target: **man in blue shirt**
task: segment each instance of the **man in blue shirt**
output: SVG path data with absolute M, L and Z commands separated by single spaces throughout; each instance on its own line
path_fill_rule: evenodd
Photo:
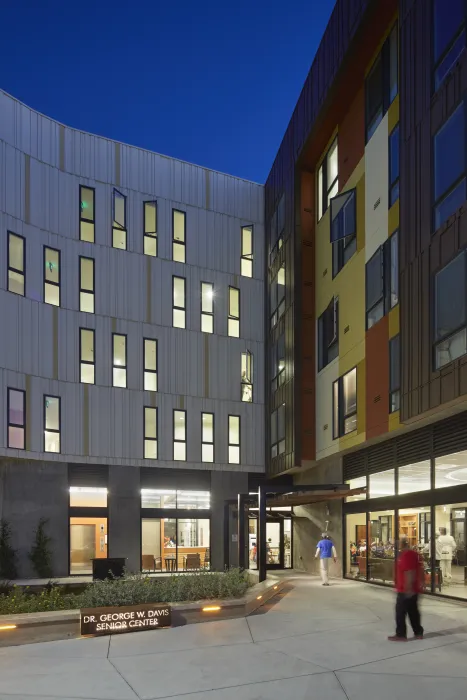
M 337 562 L 337 553 L 332 541 L 327 533 L 322 533 L 322 539 L 318 542 L 315 558 L 320 557 L 320 570 L 323 586 L 329 586 L 329 562 L 332 557 L 335 563 Z

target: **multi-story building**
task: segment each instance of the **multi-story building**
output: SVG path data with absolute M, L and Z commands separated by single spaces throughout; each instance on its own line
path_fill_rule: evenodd
M 90 573 L 92 557 L 126 557 L 128 568 L 162 571 L 224 565 L 224 503 L 247 489 L 249 475 L 264 472 L 264 307 L 263 187 L 259 185 L 68 128 L 32 110 L 0 92 L 0 318 L 0 515 L 10 524 L 21 576 L 33 575 L 27 555 L 40 518 L 46 518 L 46 532 L 52 539 L 54 575 Z

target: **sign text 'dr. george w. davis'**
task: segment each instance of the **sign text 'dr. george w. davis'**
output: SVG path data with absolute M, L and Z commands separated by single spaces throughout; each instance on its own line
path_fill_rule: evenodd
M 132 632 L 154 629 L 171 626 L 171 606 L 162 604 L 144 604 L 140 605 L 112 607 L 92 608 L 81 609 L 80 613 L 81 635 L 101 635 Z

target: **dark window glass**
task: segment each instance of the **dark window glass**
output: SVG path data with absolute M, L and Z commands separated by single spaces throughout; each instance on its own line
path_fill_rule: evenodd
M 366 85 L 367 119 L 367 140 L 369 140 L 375 131 L 382 119 L 383 113 L 383 63 L 382 56 L 380 55 L 367 78 Z
M 399 198 L 399 125 L 397 125 L 392 132 L 389 138 L 389 178 L 390 182 L 389 203 L 390 208 Z
M 271 384 L 273 392 L 274 391 L 285 382 L 285 337 L 283 333 L 276 342 L 271 346 L 271 376 L 272 380 Z
M 285 452 L 285 404 L 283 404 L 271 414 L 271 457 L 273 458 Z
M 457 62 L 461 54 L 464 50 L 466 46 L 466 33 L 464 28 L 456 38 L 446 53 L 444 57 L 440 60 L 439 64 L 435 70 L 435 90 L 438 89 Z
M 345 238 L 356 235 L 356 189 L 341 194 L 331 199 L 331 242 L 334 243 Z
M 333 438 L 344 436 L 357 429 L 357 369 L 354 368 L 333 383 Z
M 438 61 L 449 46 L 463 23 L 465 18 L 465 0 L 449 0 L 448 4 L 446 0 L 434 0 L 434 55 L 435 61 Z
M 434 137 L 434 168 L 435 230 L 462 205 L 466 198 L 465 177 L 465 128 L 464 103 L 461 103 L 455 111 Z
M 380 247 L 367 264 L 366 267 L 366 297 L 367 327 L 368 329 L 377 323 L 384 315 L 384 285 L 383 262 L 383 247 Z
M 339 351 L 338 334 L 338 298 L 333 298 L 325 311 L 318 319 L 318 372 L 322 369 L 338 356 Z
M 435 360 L 435 367 L 439 368 L 466 354 L 467 350 L 466 315 L 466 253 L 462 252 L 435 276 L 435 319 L 434 336 L 435 346 L 434 350 Z
M 398 93 L 398 27 L 397 22 L 384 44 L 365 82 L 366 116 L 366 139 L 369 140 L 376 130 L 388 108 Z
M 389 381 L 390 389 L 390 413 L 399 410 L 400 406 L 400 336 L 398 335 L 390 340 L 389 347 L 390 375 Z

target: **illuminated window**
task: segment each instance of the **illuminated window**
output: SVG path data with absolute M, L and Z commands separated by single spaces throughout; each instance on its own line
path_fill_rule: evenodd
M 113 213 L 112 234 L 112 246 L 115 248 L 125 250 L 127 249 L 127 227 L 126 223 L 127 219 L 127 203 L 126 196 L 115 189 L 113 191 L 113 204 L 112 209 Z
M 270 438 L 271 446 L 271 459 L 285 452 L 285 404 L 283 404 L 271 414 L 271 434 Z
M 88 329 L 80 328 L 80 383 L 95 384 L 95 354 L 94 350 L 95 344 L 95 331 L 92 329 Z
M 345 435 L 357 429 L 357 369 L 354 368 L 333 383 L 333 438 L 337 438 Z
M 286 280 L 285 264 L 282 264 L 270 285 L 270 307 L 271 317 L 270 315 L 271 328 L 274 327 L 285 312 L 285 278 Z
M 173 327 L 178 328 L 186 328 L 186 282 L 185 278 L 173 276 Z
M 173 219 L 172 223 L 173 233 L 173 260 L 177 262 L 184 263 L 186 262 L 186 253 L 185 249 L 186 245 L 186 213 L 175 209 L 172 210 Z
M 9 232 L 8 235 L 8 290 L 13 293 L 20 295 L 25 296 L 25 252 L 26 244 L 25 240 L 22 236 Z
M 84 186 L 80 186 L 80 240 L 93 243 L 95 240 L 95 192 L 94 188 Z
M 241 229 L 241 276 L 252 277 L 253 275 L 253 226 L 243 226 Z
M 158 459 L 157 431 L 157 408 L 151 407 L 144 407 L 144 457 L 147 459 Z
M 86 508 L 106 508 L 108 504 L 108 492 L 107 488 L 97 487 L 81 487 L 73 486 L 69 488 L 69 507 Z
M 244 402 L 252 402 L 253 388 L 253 357 L 251 352 L 247 351 L 241 354 L 241 400 Z
M 26 391 L 8 388 L 8 405 L 7 409 L 8 419 L 8 447 L 16 449 L 25 449 L 25 435 L 26 409 L 25 405 L 26 401 Z
M 126 335 L 118 334 L 112 334 L 113 350 L 113 386 L 124 388 L 127 386 L 127 339 Z
M 44 302 L 56 306 L 60 306 L 60 252 L 61 251 L 44 246 L 44 277 L 43 281 L 44 287 Z
M 151 339 L 144 339 L 144 389 L 150 391 L 157 391 L 157 340 Z
M 214 309 L 213 303 L 214 291 L 214 285 L 210 283 L 201 282 L 201 331 L 207 333 L 213 333 Z
M 240 464 L 240 416 L 232 415 L 228 415 L 228 460 L 229 464 Z
M 228 324 L 228 335 L 232 337 L 240 337 L 240 290 L 233 287 L 229 287 L 229 301 Z
M 60 445 L 61 401 L 60 397 L 44 395 L 44 451 L 49 452 L 60 453 L 61 450 Z
M 202 426 L 201 424 L 202 432 L 202 462 L 210 463 L 214 462 L 214 413 L 201 413 Z
M 338 141 L 336 137 L 323 160 L 318 172 L 318 219 L 319 221 L 329 207 L 331 199 L 337 195 L 338 191 Z
M 157 257 L 157 202 L 153 201 L 148 201 L 143 203 L 144 208 L 143 212 L 144 226 L 144 254 L 147 255 Z
M 95 309 L 94 297 L 95 295 L 95 263 L 94 259 L 80 256 L 79 263 L 79 291 L 80 297 L 79 302 L 81 311 L 88 313 L 94 313 Z
M 186 410 L 173 410 L 173 457 L 174 461 L 186 461 Z

